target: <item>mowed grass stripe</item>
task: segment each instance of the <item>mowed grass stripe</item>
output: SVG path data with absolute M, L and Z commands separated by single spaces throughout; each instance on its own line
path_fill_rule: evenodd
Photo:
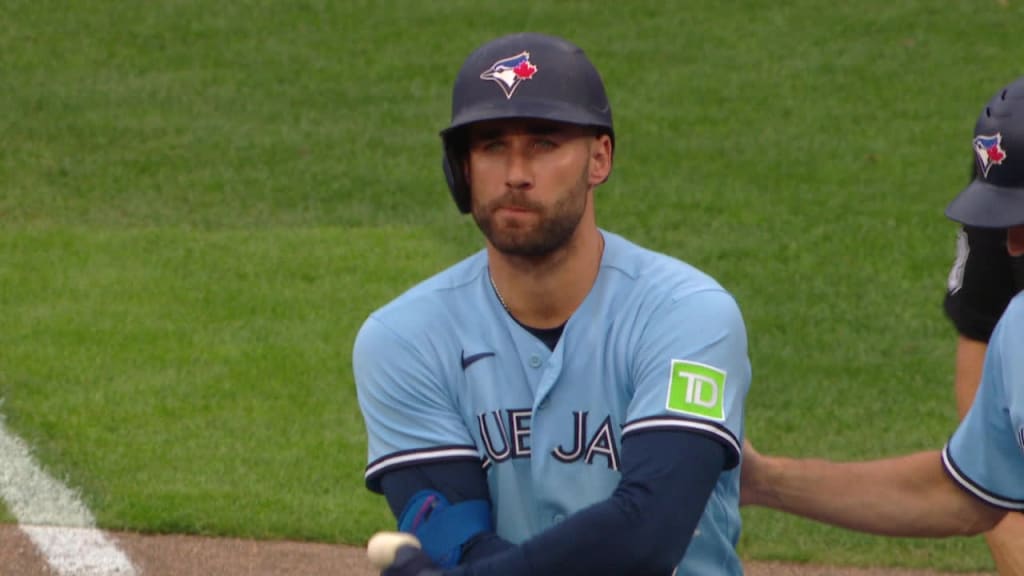
M 9 421 L 35 448 L 40 458 L 59 475 L 76 479 L 104 527 L 156 531 L 360 541 L 369 525 L 388 525 L 381 502 L 364 491 L 365 438 L 351 379 L 351 347 L 356 330 L 369 311 L 433 269 L 446 264 L 436 229 L 280 229 L 261 231 L 199 232 L 177 229 L 24 232 L 0 234 L 5 259 L 0 265 L 6 328 L 0 336 L 4 365 L 0 391 Z
M 569 35 L 587 49 L 607 80 L 617 123 L 623 174 L 612 186 L 632 200 L 618 205 L 624 221 L 638 228 L 664 222 L 663 200 L 673 197 L 684 205 L 737 217 L 738 208 L 795 207 L 800 199 L 833 203 L 830 186 L 861 195 L 882 211 L 912 186 L 935 191 L 963 172 L 965 153 L 951 138 L 966 136 L 978 105 L 1013 74 L 1005 66 L 1014 52 L 993 39 L 1012 36 L 1017 7 L 980 10 L 962 1 L 929 11 L 910 1 L 836 7 L 825 16 L 811 0 L 782 4 L 746 1 L 723 11 L 712 3 L 674 8 L 646 0 L 582 11 L 579 4 L 530 3 L 510 12 L 502 4 L 455 1 L 440 9 L 405 0 L 380 3 L 254 2 L 213 6 L 193 1 L 128 6 L 94 0 L 76 5 L 18 2 L 0 7 L 0 18 L 19 24 L 0 30 L 0 112 L 5 154 L 0 155 L 0 219 L 6 223 L 223 226 L 416 224 L 444 222 L 437 131 L 447 123 L 450 82 L 466 51 L 493 34 L 516 29 L 536 29 Z M 883 188 L 859 177 L 882 171 Z

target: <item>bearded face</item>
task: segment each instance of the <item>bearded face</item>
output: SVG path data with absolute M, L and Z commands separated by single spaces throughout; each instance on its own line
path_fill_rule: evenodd
M 585 128 L 557 122 L 522 120 L 504 120 L 481 123 L 470 128 L 467 176 L 472 188 L 472 215 L 478 226 L 493 247 L 501 253 L 526 258 L 542 258 L 563 247 L 573 236 L 587 208 L 593 184 L 591 180 L 591 149 L 596 140 L 593 132 Z

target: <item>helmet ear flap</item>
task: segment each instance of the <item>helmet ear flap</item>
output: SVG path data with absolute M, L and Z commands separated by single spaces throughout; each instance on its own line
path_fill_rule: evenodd
M 457 207 L 461 213 L 466 214 L 471 213 L 471 201 L 468 183 L 466 181 L 461 163 L 459 162 L 460 154 L 450 146 L 446 146 L 442 162 L 442 166 L 447 183 L 453 199 Z

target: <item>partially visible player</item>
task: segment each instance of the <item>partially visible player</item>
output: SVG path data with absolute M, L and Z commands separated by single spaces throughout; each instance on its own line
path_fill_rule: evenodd
M 988 343 L 995 325 L 1012 297 L 1024 288 L 1024 256 L 1011 256 L 1007 250 L 1007 235 L 1005 230 L 963 226 L 957 237 L 957 256 L 950 273 L 945 303 L 946 313 L 958 332 L 956 358 L 955 395 L 960 419 L 966 415 L 973 401 L 979 384 Z M 984 535 L 1000 574 L 1024 574 L 1024 514 L 1011 514 L 993 530 Z M 1024 162 L 1024 158 L 1008 158 L 1008 162 Z
M 944 450 L 874 461 L 841 463 L 810 459 L 791 459 L 761 455 L 747 442 L 744 447 L 742 503 L 764 506 L 856 530 L 892 536 L 944 536 L 979 533 L 991 529 L 1011 511 L 1024 511 L 1024 293 L 1014 297 L 996 324 L 987 348 L 978 390 L 970 408 Z M 1024 78 L 996 94 L 982 111 L 975 126 L 973 145 L 979 169 L 976 177 L 947 208 L 947 216 L 967 226 L 1002 231 L 1008 255 L 1019 258 L 1024 250 Z M 1020 550 L 1024 541 L 1014 542 L 998 567 L 1006 574 L 1024 574 L 1012 555 Z
M 594 190 L 610 176 L 614 147 L 612 116 L 602 79 L 582 50 L 562 38 L 530 33 L 502 37 L 482 45 L 465 60 L 454 84 L 451 125 L 442 132 L 446 174 L 457 207 L 472 216 L 487 241 L 484 249 L 413 288 L 374 313 L 364 323 L 353 346 L 355 379 L 369 442 L 366 486 L 384 494 L 402 530 L 416 535 L 423 548 L 402 547 L 386 576 L 465 575 L 598 576 L 694 574 L 738 575 L 743 571 L 735 549 L 740 531 L 738 466 L 743 430 L 743 409 L 751 378 L 744 321 L 733 297 L 708 275 L 678 260 L 643 248 L 596 225 Z

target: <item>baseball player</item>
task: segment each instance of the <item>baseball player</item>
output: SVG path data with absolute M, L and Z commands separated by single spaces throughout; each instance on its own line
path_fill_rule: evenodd
M 959 418 L 963 418 L 970 407 L 978 388 L 988 341 L 997 322 L 1012 297 L 1024 288 L 1024 256 L 1011 256 L 1007 251 L 1007 235 L 1005 230 L 963 226 L 958 233 L 956 258 L 950 272 L 945 301 L 945 311 L 958 333 L 956 357 L 955 390 Z M 1003 574 L 1024 574 L 1024 515 L 1012 514 L 985 536 L 997 568 Z M 972 161 L 972 179 L 977 177 L 979 162 Z M 1005 162 L 1020 163 L 1020 158 L 1007 158 Z
M 943 536 L 975 534 L 991 529 L 1011 511 L 1024 511 L 1024 299 L 1024 293 L 1013 297 L 991 334 L 978 389 L 970 409 L 942 451 L 918 453 L 902 457 L 855 463 L 840 463 L 809 459 L 801 460 L 762 456 L 746 441 L 744 448 L 742 503 L 765 506 L 860 531 L 893 536 Z M 1024 254 L 1024 80 L 1011 84 L 991 99 L 982 111 L 975 126 L 974 147 L 979 169 L 976 177 L 948 206 L 946 215 L 966 226 L 1002 231 L 1007 252 L 1014 257 Z M 1022 574 L 1018 566 L 1005 568 L 1012 574 Z
M 401 531 L 415 535 L 423 548 L 402 548 L 386 576 L 465 575 L 599 575 L 742 574 L 735 548 L 740 533 L 738 464 L 741 450 L 744 402 L 751 380 L 745 324 L 734 298 L 709 276 L 679 260 L 643 248 L 596 225 L 594 190 L 611 175 L 614 145 L 612 114 L 601 77 L 581 49 L 562 38 L 525 32 L 499 38 L 482 45 L 465 60 L 454 82 L 451 123 L 442 133 L 445 174 L 457 208 L 473 217 L 485 240 L 484 249 L 418 285 L 375 312 L 363 323 L 354 346 L 354 375 L 368 437 L 367 487 L 385 496 Z

